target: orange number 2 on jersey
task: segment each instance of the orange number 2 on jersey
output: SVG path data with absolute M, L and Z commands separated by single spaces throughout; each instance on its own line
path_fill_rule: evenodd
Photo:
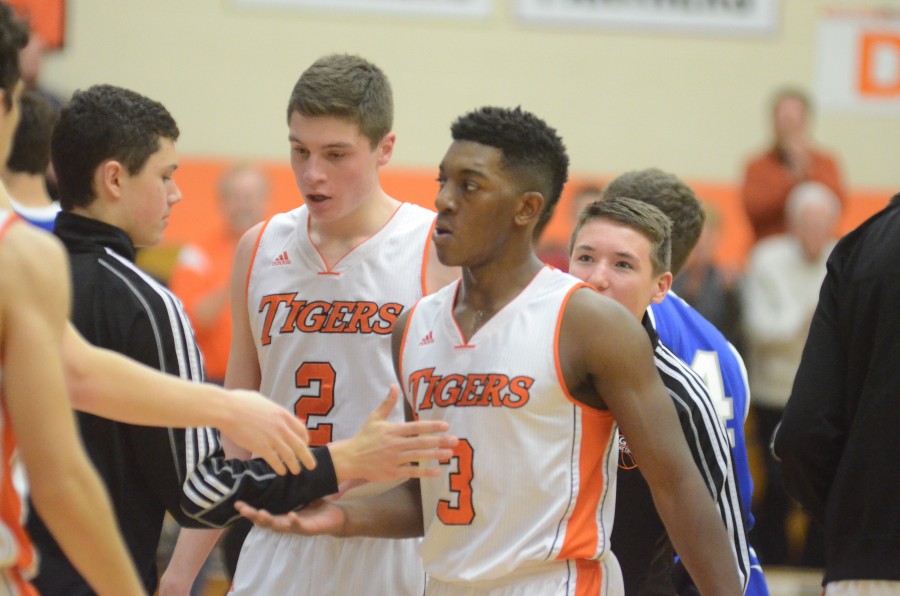
M 301 396 L 296 402 L 294 408 L 295 415 L 307 422 L 310 446 L 324 446 L 332 441 L 332 423 L 320 423 L 313 426 L 308 423 L 309 416 L 323 416 L 328 414 L 334 406 L 334 396 L 335 372 L 330 363 L 310 362 L 304 362 L 297 370 L 295 376 L 295 384 L 297 388 L 302 390 L 311 389 L 314 385 L 318 384 L 318 394 Z
M 456 506 L 449 500 L 440 499 L 437 505 L 437 516 L 446 525 L 467 525 L 471 523 L 475 516 L 472 500 L 473 458 L 473 448 L 467 439 L 461 439 L 453 451 L 452 457 L 439 463 L 448 464 L 455 460 L 456 471 L 449 474 L 450 491 L 456 494 Z

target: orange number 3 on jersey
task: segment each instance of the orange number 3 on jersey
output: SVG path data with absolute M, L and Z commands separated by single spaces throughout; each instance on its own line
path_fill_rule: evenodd
M 456 471 L 449 474 L 450 491 L 456 494 L 456 505 L 454 506 L 450 500 L 440 499 L 437 505 L 437 516 L 446 525 L 468 525 L 473 521 L 475 514 L 472 499 L 472 481 L 474 473 L 473 466 L 473 448 L 467 439 L 461 439 L 453 451 L 452 457 L 439 463 L 448 464 L 455 461 Z

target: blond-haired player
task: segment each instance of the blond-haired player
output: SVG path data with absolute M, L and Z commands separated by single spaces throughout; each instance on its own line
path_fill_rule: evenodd
M 292 168 L 305 205 L 251 228 L 239 245 L 232 282 L 233 336 L 225 386 L 257 389 L 307 421 L 311 445 L 324 445 L 354 435 L 394 380 L 389 339 L 397 318 L 425 294 L 445 284 L 459 273 L 438 263 L 430 242 L 435 212 L 390 197 L 379 184 L 379 170 L 389 162 L 394 148 L 392 88 L 379 67 L 358 56 L 338 54 L 322 57 L 303 72 L 291 93 L 287 111 Z M 417 552 L 418 541 L 363 538 L 345 541 L 327 537 L 289 536 L 254 527 L 244 542 L 232 586 L 236 594 L 286 593 L 349 594 L 422 594 L 424 574 Z M 176 558 L 172 574 L 193 576 L 197 567 L 196 553 L 208 550 L 208 544 L 194 549 L 195 557 Z M 433 468 L 405 467 L 383 481 L 437 473 Z M 391 484 L 375 484 L 344 495 L 343 500 L 387 490 Z M 404 419 L 402 404 L 398 403 L 388 419 L 398 423 Z

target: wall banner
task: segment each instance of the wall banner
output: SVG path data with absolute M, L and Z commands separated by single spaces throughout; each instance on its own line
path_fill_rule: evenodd
M 858 112 L 900 114 L 900 10 L 826 9 L 819 25 L 816 61 L 816 97 L 818 105 L 823 108 Z
M 324 12 L 377 14 L 399 16 L 428 16 L 458 18 L 481 18 L 494 14 L 494 0 L 231 0 L 234 4 L 247 7 L 267 7 L 313 9 Z
M 699 34 L 723 35 L 768 36 L 776 32 L 780 14 L 780 0 L 516 0 L 516 8 L 519 18 L 526 23 L 546 24 L 619 30 L 639 30 Z

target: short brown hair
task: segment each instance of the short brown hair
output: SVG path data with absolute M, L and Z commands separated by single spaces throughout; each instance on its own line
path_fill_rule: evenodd
M 676 275 L 680 272 L 697 243 L 702 232 L 705 219 L 704 209 L 692 189 L 674 175 L 655 168 L 628 172 L 619 176 L 608 184 L 604 191 L 604 200 L 623 196 L 638 200 L 654 206 L 672 220 L 671 242 L 671 272 Z
M 659 275 L 671 270 L 671 238 L 672 222 L 663 212 L 651 204 L 627 197 L 617 197 L 589 204 L 581 211 L 570 239 L 569 254 L 573 254 L 576 237 L 585 224 L 597 219 L 606 219 L 633 229 L 647 238 L 651 242 L 650 256 L 654 275 Z
M 287 110 L 288 121 L 294 112 L 308 117 L 331 116 L 345 119 L 357 125 L 361 133 L 368 138 L 373 149 L 393 127 L 393 102 L 391 86 L 385 74 L 375 65 L 358 56 L 343 54 L 332 54 L 319 59 L 303 72 L 292 90 Z

